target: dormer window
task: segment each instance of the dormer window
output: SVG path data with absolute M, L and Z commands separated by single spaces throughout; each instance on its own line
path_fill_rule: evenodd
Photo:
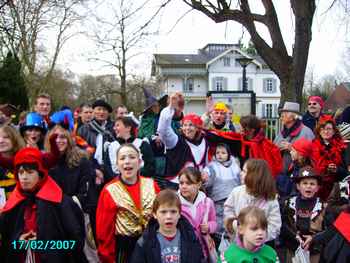
M 224 57 L 223 62 L 224 60 L 224 66 L 226 67 L 230 67 L 231 65 L 231 61 L 230 57 Z

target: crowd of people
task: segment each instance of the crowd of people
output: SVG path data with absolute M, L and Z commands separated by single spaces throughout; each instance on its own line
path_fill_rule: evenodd
M 91 104 L 85 103 L 75 110 L 63 105 L 57 112 L 51 113 L 52 100 L 48 94 L 41 94 L 34 100 L 33 111 L 21 115 L 17 124 L 12 122 L 12 105 L 0 105 L 0 262 L 67 262 L 135 263 L 292 262 L 350 262 L 350 218 L 349 187 L 350 155 L 346 138 L 339 130 L 339 122 L 347 116 L 333 116 L 322 113 L 323 99 L 317 96 L 309 96 L 306 114 L 302 114 L 298 103 L 286 101 L 280 111 L 281 129 L 272 142 L 264 134 L 266 123 L 254 115 L 240 116 L 240 124 L 232 122 L 233 108 L 222 102 L 214 102 L 208 96 L 206 113 L 201 116 L 194 113 L 184 114 L 185 101 L 181 92 L 156 98 L 145 88 L 146 107 L 139 118 L 128 112 L 127 104 L 114 107 L 99 98 Z

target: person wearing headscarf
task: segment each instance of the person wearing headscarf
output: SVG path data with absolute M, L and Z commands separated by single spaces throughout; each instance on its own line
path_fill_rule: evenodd
M 308 127 L 309 127 L 313 132 L 320 118 L 324 115 L 322 112 L 323 106 L 324 108 L 324 103 L 323 99 L 319 96 L 309 96 L 308 101 L 307 109 L 306 113 L 302 116 L 302 121 L 304 125 Z

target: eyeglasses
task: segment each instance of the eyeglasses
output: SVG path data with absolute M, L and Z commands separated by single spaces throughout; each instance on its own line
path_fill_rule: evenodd
M 327 127 L 329 128 L 327 128 L 324 127 L 320 128 L 320 130 L 327 131 L 334 131 L 334 129 L 332 128 Z
M 314 103 L 308 103 L 309 106 L 314 105 L 315 106 L 319 103 L 315 102 L 312 102 Z

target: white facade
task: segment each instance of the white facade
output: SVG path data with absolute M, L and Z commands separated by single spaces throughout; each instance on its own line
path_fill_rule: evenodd
M 167 66 L 166 69 L 162 69 L 162 66 L 156 64 L 157 71 L 163 79 L 161 83 L 163 90 L 169 94 L 176 92 L 180 92 L 184 93 L 186 101 L 185 112 L 195 112 L 199 114 L 205 113 L 205 105 L 206 93 L 209 91 L 237 91 L 242 90 L 242 68 L 236 60 L 238 57 L 247 56 L 240 50 L 236 48 L 232 48 L 207 61 L 204 71 L 203 65 L 190 65 L 186 67 Z M 259 117 L 277 117 L 277 110 L 280 99 L 279 79 L 273 72 L 265 67 L 257 60 L 253 60 L 252 63 L 247 66 L 246 71 L 248 90 L 253 90 L 256 95 L 256 115 Z

